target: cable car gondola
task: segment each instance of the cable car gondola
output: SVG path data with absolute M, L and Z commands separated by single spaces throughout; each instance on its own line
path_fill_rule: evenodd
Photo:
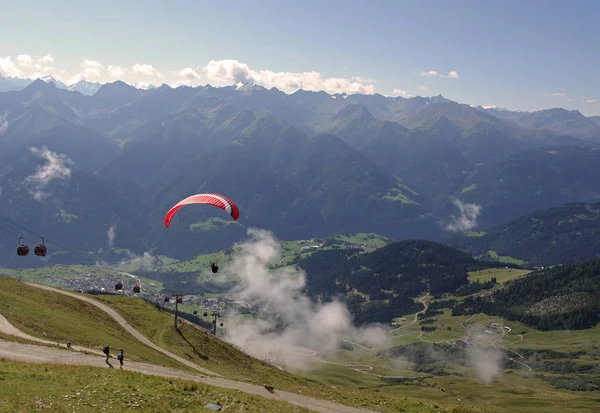
M 45 257 L 47 253 L 47 249 L 45 245 L 44 244 L 45 240 L 43 236 L 42 239 L 42 243 L 35 246 L 34 251 L 34 252 L 36 256 Z
M 170 301 L 169 297 L 167 296 L 164 297 L 164 302 L 167 303 Z
M 27 256 L 29 253 L 29 247 L 25 244 L 22 243 L 21 240 L 24 237 L 19 237 L 18 240 L 17 255 L 20 256 Z
M 133 292 L 136 293 L 140 293 L 140 289 L 141 290 L 139 285 L 137 283 L 133 288 Z
M 216 262 L 211 262 L 211 269 L 213 273 L 217 273 L 219 268 Z
M 123 287 L 123 285 L 121 281 L 118 281 L 115 285 L 115 290 L 120 291 Z
M 181 304 L 183 302 L 182 297 L 177 297 L 176 302 L 177 300 L 177 303 Z

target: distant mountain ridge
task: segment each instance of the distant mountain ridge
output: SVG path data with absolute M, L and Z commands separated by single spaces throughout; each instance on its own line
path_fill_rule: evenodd
M 294 239 L 344 232 L 374 232 L 395 239 L 443 239 L 449 230 L 480 229 L 506 222 L 533 211 L 572 202 L 592 202 L 598 199 L 600 176 L 600 137 L 594 137 L 592 128 L 578 137 L 565 132 L 584 130 L 559 121 L 543 122 L 544 129 L 495 116 L 487 111 L 441 97 L 389 98 L 381 95 L 335 94 L 300 90 L 290 94 L 253 84 L 240 84 L 224 87 L 161 87 L 145 90 L 118 81 L 101 85 L 95 94 L 86 95 L 66 89 L 56 82 L 38 79 L 22 89 L 0 93 L 0 152 L 8 156 L 24 156 L 28 148 L 47 149 L 46 157 L 26 156 L 21 164 L 7 163 L 0 172 L 0 188 L 10 188 L 14 196 L 23 190 L 18 182 L 42 169 L 54 170 L 57 157 L 70 158 L 73 181 L 65 180 L 62 185 L 77 185 L 79 173 L 87 175 L 101 188 L 80 199 L 73 191 L 55 191 L 57 197 L 40 209 L 37 200 L 22 191 L 18 209 L 10 209 L 11 217 L 20 222 L 45 222 L 64 243 L 87 245 L 94 251 L 109 249 L 107 234 L 95 235 L 91 245 L 86 234 L 71 231 L 62 216 L 85 216 L 95 230 L 117 227 L 110 248 L 129 249 L 126 239 L 140 239 L 131 249 L 184 258 L 191 254 L 219 249 L 244 236 L 247 227 L 256 226 L 272 230 L 280 237 Z M 167 207 L 188 195 L 202 191 L 223 192 L 239 203 L 243 216 L 234 224 L 211 209 L 187 208 L 167 231 L 161 219 Z M 118 219 L 98 212 L 97 205 L 130 205 L 147 227 L 121 212 Z M 458 200 L 476 212 L 458 209 Z M 55 184 L 49 173 L 48 188 Z M 8 236 L 5 246 L 15 242 Z
M 528 266 L 548 266 L 560 264 L 579 264 L 600 259 L 597 241 L 600 231 L 600 203 L 572 203 L 562 206 L 538 211 L 518 218 L 510 222 L 486 230 L 482 232 L 470 232 L 445 240 L 445 244 L 467 251 L 477 256 L 487 256 L 492 255 L 510 257 L 521 260 Z

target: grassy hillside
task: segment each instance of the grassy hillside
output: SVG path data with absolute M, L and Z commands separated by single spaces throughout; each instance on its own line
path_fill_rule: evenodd
M 108 344 L 116 354 L 117 349 L 125 349 L 131 360 L 185 369 L 189 368 L 169 358 L 157 351 L 141 343 L 122 328 L 109 315 L 92 305 L 61 294 L 43 290 L 27 285 L 13 278 L 7 277 L 0 277 L 0 312 L 9 322 L 22 331 L 32 336 L 65 344 L 70 338 L 75 345 L 100 350 Z
M 103 412 L 118 412 L 141 409 L 145 412 L 154 413 L 169 411 L 196 411 L 207 403 L 218 404 L 233 412 L 278 413 L 296 412 L 303 413 L 309 410 L 285 403 L 227 389 L 210 386 L 188 380 L 168 379 L 125 371 L 71 366 L 24 364 L 0 359 L 0 398 L 3 402 L 0 411 L 7 412 L 29 412 L 44 409 L 60 412 L 75 411 L 83 413 L 96 412 L 101 408 Z

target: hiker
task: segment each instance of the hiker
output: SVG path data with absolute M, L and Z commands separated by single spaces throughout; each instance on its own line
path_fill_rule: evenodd
M 111 368 L 113 368 L 112 364 L 109 362 L 110 354 L 110 347 L 107 345 L 106 345 L 103 350 L 104 354 L 106 355 L 106 359 L 105 361 L 107 365 Z
M 118 361 L 119 359 L 120 365 L 120 369 L 122 369 L 123 365 L 124 356 L 123 351 L 121 348 L 117 357 Z
M 71 348 L 71 339 L 69 339 L 67 343 L 67 348 Z

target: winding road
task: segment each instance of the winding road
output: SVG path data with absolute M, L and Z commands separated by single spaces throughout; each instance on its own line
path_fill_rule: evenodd
M 394 335 L 393 333 L 398 330 L 405 328 L 414 324 L 418 321 L 418 315 L 425 312 L 428 308 L 428 304 L 425 300 L 425 298 L 427 298 L 429 294 L 425 295 L 419 299 L 419 302 L 425 307 L 420 311 L 416 313 L 415 312 L 415 317 L 413 321 L 410 323 L 389 331 L 389 335 Z
M 171 368 L 137 362 L 128 362 L 126 366 L 127 370 L 157 376 L 190 380 L 214 386 L 237 390 L 247 393 L 296 405 L 312 411 L 326 413 L 377 413 L 376 411 L 348 406 L 325 400 L 314 398 L 280 390 L 268 390 L 264 387 L 248 383 L 227 379 L 218 374 L 198 366 L 156 345 L 134 328 L 112 308 L 92 298 L 75 293 L 43 285 L 32 283 L 25 283 L 30 286 L 70 296 L 94 305 L 109 315 L 127 331 L 143 343 L 167 356 L 201 372 L 207 375 L 194 374 Z M 65 349 L 6 341 L 0 339 L 0 357 L 7 359 L 29 363 L 81 365 L 106 368 L 106 363 L 103 354 L 97 350 L 73 346 L 71 351 Z M 55 345 L 58 343 L 33 337 L 19 330 L 8 322 L 4 317 L 0 315 L 0 331 L 7 334 L 42 343 Z

